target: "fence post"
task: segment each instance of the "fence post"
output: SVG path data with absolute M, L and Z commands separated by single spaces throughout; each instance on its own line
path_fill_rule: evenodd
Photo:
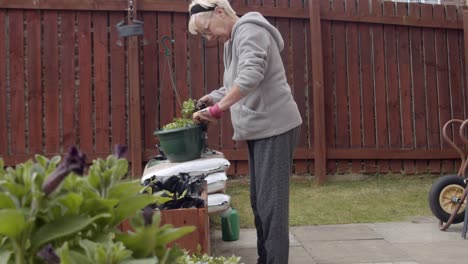
M 320 0 L 309 0 L 309 14 L 311 46 L 312 65 L 313 97 L 314 131 L 314 148 L 315 172 L 316 182 L 319 184 L 323 184 L 326 180 L 326 164 L 327 158 L 325 122 L 325 108 L 324 97 L 323 74 L 322 46 L 321 31 L 320 6 Z
M 465 63 L 468 62 L 468 10 L 463 10 L 463 25 L 464 43 L 464 49 Z M 464 80 L 465 82 L 465 86 L 468 81 L 468 67 L 465 66 L 465 76 Z M 466 88 L 464 89 L 468 89 L 468 88 L 464 87 Z
M 129 36 L 128 57 L 128 68 L 129 82 L 130 108 L 129 106 L 130 114 L 130 144 L 132 172 L 131 177 L 141 177 L 142 173 L 142 153 L 141 130 L 141 112 L 139 75 L 138 36 Z M 129 11 L 128 22 L 129 25 L 133 23 L 133 16 L 136 16 L 137 8 L 137 0 L 129 0 L 130 3 L 134 2 Z

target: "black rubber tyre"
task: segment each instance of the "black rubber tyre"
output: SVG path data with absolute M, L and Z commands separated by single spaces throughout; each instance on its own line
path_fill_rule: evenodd
M 446 202 L 449 196 L 454 193 L 453 190 L 456 190 L 456 195 L 454 196 L 460 197 L 465 189 L 466 185 L 463 178 L 457 175 L 448 175 L 440 178 L 435 181 L 432 185 L 431 189 L 429 193 L 429 205 L 431 210 L 435 217 L 445 223 L 450 219 L 451 213 L 447 209 L 447 207 L 454 207 L 458 203 L 454 203 L 447 205 L 441 204 L 441 200 L 445 199 Z M 455 217 L 452 223 L 454 224 L 464 222 L 464 206 L 462 206 Z M 445 197 L 441 197 L 442 194 Z

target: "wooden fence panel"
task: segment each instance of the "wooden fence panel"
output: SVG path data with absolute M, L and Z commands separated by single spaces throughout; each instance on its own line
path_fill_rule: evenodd
M 5 124 L 0 127 L 0 156 L 5 156 L 9 155 L 8 132 L 8 126 L 9 122 L 7 118 L 7 108 L 8 104 L 7 97 L 8 96 L 7 91 L 8 89 L 6 80 L 7 62 L 6 58 L 7 56 L 6 43 L 8 39 L 7 37 L 5 25 L 6 25 L 6 11 L 0 9 L 0 25 L 4 25 L 0 27 L 0 124 Z
M 61 102 L 62 116 L 62 131 L 61 136 L 62 140 L 61 145 L 61 152 L 67 151 L 70 147 L 78 144 L 77 139 L 77 130 L 75 114 L 76 110 L 75 96 L 76 92 L 75 81 L 75 63 L 76 59 L 75 52 L 75 42 L 76 36 L 75 31 L 76 13 L 73 11 L 64 11 L 60 13 L 60 41 L 61 43 L 59 60 L 60 68 L 61 86 L 62 98 Z M 105 73 L 107 74 L 107 69 Z
M 306 100 L 307 107 L 306 111 L 308 115 L 303 117 L 303 122 L 307 123 L 307 128 L 308 134 L 306 135 L 308 139 L 308 152 L 315 152 L 315 137 L 314 135 L 315 131 L 314 126 L 315 118 L 314 103 L 313 105 L 314 95 L 313 69 L 312 54 L 312 48 L 311 25 L 310 21 L 305 21 L 305 41 L 306 52 L 305 56 L 306 60 L 306 68 L 305 87 L 307 87 L 307 102 Z M 309 159 L 308 162 L 308 171 L 306 172 L 316 171 L 315 164 L 315 159 Z M 309 1 L 305 1 L 304 5 L 304 9 L 309 9 Z M 305 131 L 300 132 L 305 134 Z
M 458 169 L 453 161 L 456 156 L 441 139 L 440 130 L 444 123 L 451 118 L 465 119 L 468 114 L 466 99 L 464 46 L 460 7 L 429 5 L 360 0 L 321 0 L 320 5 L 322 52 L 326 139 L 327 173 L 358 173 L 417 172 L 448 173 Z M 65 11 L 45 1 L 36 7 L 22 1 L 23 9 L 16 9 L 18 4 L 0 2 L 0 39 L 0 123 L 6 123 L 0 129 L 0 155 L 5 156 L 8 164 L 24 160 L 35 153 L 50 154 L 63 153 L 71 145 L 76 144 L 91 157 L 101 157 L 110 153 L 115 143 L 129 144 L 129 96 L 127 44 L 124 40 L 119 41 L 115 26 L 123 17 L 124 2 L 102 3 L 92 9 L 89 3 L 70 2 Z M 197 99 L 223 84 L 223 43 L 207 42 L 187 32 L 187 0 L 153 2 L 139 1 L 138 19 L 144 20 L 144 37 L 140 39 L 142 141 L 145 160 L 155 154 L 154 145 L 158 142 L 153 132 L 180 114 L 180 105 L 174 93 L 170 73 L 174 75 L 181 102 L 189 97 Z M 304 121 L 295 162 L 295 173 L 314 173 L 314 138 L 315 128 L 313 64 L 308 1 L 266 0 L 233 1 L 233 6 L 241 14 L 254 10 L 263 13 L 280 30 L 286 47 L 281 54 L 288 79 Z M 209 127 L 209 147 L 223 151 L 232 163 L 229 173 L 248 174 L 247 144 L 232 141 L 232 124 L 227 112 L 221 123 Z M 176 42 L 168 43 L 170 55 L 167 59 L 160 39 L 167 35 Z
M 25 154 L 26 143 L 25 142 L 25 116 L 25 103 L 24 99 L 25 95 L 24 74 L 24 54 L 23 49 L 24 43 L 23 20 L 23 10 L 13 10 L 8 13 L 10 28 L 9 42 L 10 54 L 9 58 L 10 70 L 10 96 L 11 106 L 10 110 L 11 140 L 11 144 L 12 154 Z
M 448 69 L 448 84 L 447 89 L 450 95 L 450 101 L 449 108 L 450 118 L 448 119 L 455 118 L 462 119 L 463 117 L 459 114 L 462 113 L 459 102 L 461 97 L 456 97 L 459 96 L 456 91 L 460 91 L 461 86 L 460 82 L 463 77 L 460 74 L 461 67 L 460 66 L 460 60 L 458 39 L 459 31 L 447 29 L 447 64 L 451 66 Z M 457 8 L 454 6 L 447 6 L 445 14 L 447 20 L 452 21 L 457 21 Z M 452 172 L 457 171 L 460 165 L 460 161 L 455 161 L 451 160 L 450 162 L 455 168 L 448 168 Z M 449 136 L 455 139 L 456 144 L 461 144 L 459 137 L 453 137 L 453 131 L 451 128 L 449 131 Z M 443 140 L 444 148 L 449 147 Z
M 236 142 L 232 140 L 233 132 L 232 122 L 231 118 L 230 111 L 225 111 L 221 120 L 219 120 L 220 124 L 221 131 L 220 136 L 220 151 L 223 152 L 227 151 L 230 152 L 236 152 Z M 224 59 L 224 45 L 220 44 L 218 47 L 218 68 L 220 75 L 219 82 L 219 87 L 223 87 L 224 71 L 225 67 L 223 57 Z M 229 168 L 227 173 L 231 175 L 237 174 L 236 169 L 238 162 L 234 161 Z M 239 161 L 242 163 L 247 163 L 244 161 Z M 243 154 L 246 155 L 246 150 Z
M 402 122 L 401 121 L 402 135 L 402 147 L 409 149 L 413 147 L 413 119 L 412 112 L 413 106 L 412 102 L 411 79 L 411 70 L 410 47 L 409 31 L 408 27 L 399 26 L 397 27 L 398 49 L 398 59 L 399 77 L 401 114 Z M 414 174 L 415 170 L 414 165 L 414 161 L 410 160 L 405 160 L 403 163 L 403 172 L 407 174 Z M 398 16 L 406 16 L 408 15 L 406 3 L 397 3 L 396 8 L 396 12 Z
M 127 109 L 128 104 L 126 95 L 128 86 L 126 80 L 127 72 L 125 62 L 126 52 L 122 40 L 119 39 L 117 32 L 114 27 L 114 29 L 110 31 L 110 60 L 109 65 L 111 89 L 111 133 L 112 137 L 111 140 L 112 146 L 119 144 L 129 145 L 128 134 L 128 126 Z M 113 26 L 124 19 L 122 13 L 114 13 L 110 14 L 110 25 Z M 157 75 L 155 72 L 150 75 Z M 122 46 L 118 46 L 119 42 Z
M 465 51 L 464 49 L 463 32 L 457 31 L 449 31 L 449 59 L 452 71 L 450 79 L 452 107 L 452 118 L 464 120 L 467 116 L 468 110 L 464 104 L 463 99 L 468 95 L 463 93 L 465 86 L 465 72 L 463 64 Z M 463 147 L 463 144 L 458 136 L 459 126 L 455 125 L 453 128 L 453 138 L 456 144 Z M 455 171 L 458 171 L 461 165 L 461 159 L 455 159 Z M 460 15 L 461 11 L 457 10 L 454 15 L 458 21 L 463 21 Z
M 434 30 L 426 28 L 423 31 L 423 40 L 425 79 L 425 86 L 426 102 L 425 107 L 427 130 L 427 149 L 438 148 L 440 145 L 440 141 L 438 137 L 440 134 L 440 130 L 438 126 L 438 115 L 436 77 L 436 67 L 435 69 L 436 61 L 434 39 Z M 421 5 L 421 15 L 422 19 L 432 19 L 432 14 L 433 10 L 431 5 Z M 428 170 L 431 172 L 440 172 L 440 162 L 436 160 L 429 161 L 429 166 Z
M 159 44 L 159 54 L 158 54 L 160 65 L 160 72 L 161 84 L 159 88 L 160 90 L 160 109 L 159 113 L 160 126 L 166 125 L 172 121 L 175 115 L 174 111 L 176 106 L 178 107 L 178 103 L 175 102 L 174 88 L 173 88 L 171 76 L 173 73 L 172 63 L 174 50 L 171 41 L 173 37 L 171 33 L 171 13 L 158 13 L 158 39 L 162 41 L 163 37 L 168 37 L 161 46 Z M 165 44 L 169 53 L 165 55 L 166 50 L 164 47 Z
M 291 30 L 290 20 L 286 18 L 278 18 L 277 21 L 277 27 L 281 34 L 283 38 L 284 42 L 284 52 L 281 53 L 282 60 L 285 67 L 288 83 L 292 83 L 291 67 L 290 65 L 292 64 L 289 50 L 290 50 L 291 42 L 290 40 L 291 36 L 290 35 L 291 33 L 290 28 Z M 277 0 L 277 6 L 280 7 L 288 7 L 288 0 Z
M 189 69 L 190 73 L 189 76 L 189 80 L 191 88 L 191 97 L 198 100 L 200 98 L 205 95 L 203 84 L 203 61 L 202 57 L 203 41 L 199 34 L 195 35 L 189 34 L 189 55 L 190 59 L 189 64 Z
M 173 21 L 174 41 L 174 60 L 175 81 L 181 103 L 189 99 L 190 95 L 187 76 L 188 72 L 187 65 L 187 53 L 188 49 L 187 45 L 188 23 L 187 15 L 183 13 L 182 14 L 176 13 L 173 17 Z M 181 116 L 181 107 L 176 103 L 176 116 Z M 178 0 L 178 2 L 185 2 L 185 0 Z
M 362 146 L 365 148 L 374 148 L 376 145 L 375 120 L 375 115 L 373 71 L 373 63 L 372 58 L 373 56 L 371 52 L 373 44 L 372 39 L 372 26 L 368 24 L 360 24 L 359 27 L 360 53 L 361 75 L 360 77 L 361 81 L 362 103 L 361 110 L 362 108 Z M 359 3 L 359 9 L 360 15 L 367 15 L 371 14 L 371 3 L 367 0 L 361 0 Z M 363 171 L 366 173 L 375 173 L 377 170 L 375 161 L 371 160 L 367 160 L 363 162 Z
M 307 103 L 308 99 L 308 94 L 307 83 L 305 78 L 309 75 L 306 68 L 306 64 L 304 60 L 307 56 L 306 51 L 306 44 L 305 39 L 306 35 L 304 21 L 303 19 L 293 19 L 291 22 L 292 66 L 292 80 L 291 84 L 294 98 L 298 106 L 299 111 L 303 121 L 298 141 L 298 148 L 308 149 L 309 147 L 308 141 L 309 129 L 307 120 L 307 116 L 308 107 Z M 296 160 L 294 166 L 295 172 L 299 174 L 308 173 L 308 164 L 307 160 Z M 300 8 L 302 7 L 302 0 L 292 0 L 290 3 L 291 7 Z
M 99 153 L 112 153 L 109 141 L 110 137 L 109 122 L 110 118 L 109 111 L 109 92 L 108 69 L 108 49 L 109 45 L 108 40 L 108 12 L 93 12 L 93 26 L 94 30 L 93 35 L 93 51 L 94 73 L 93 73 L 95 97 L 95 105 L 94 109 L 95 115 L 95 133 L 94 137 L 95 143 L 95 151 Z
M 54 154 L 59 153 L 60 149 L 59 147 L 60 143 L 60 117 L 59 96 L 60 92 L 59 87 L 58 48 L 57 50 L 58 42 L 58 15 L 57 11 L 44 11 L 44 51 L 43 64 L 44 68 L 45 112 L 46 117 L 45 120 L 45 150 L 47 154 Z
M 164 57 L 160 57 L 158 52 L 160 43 L 157 34 L 158 25 L 157 24 L 157 15 L 153 12 L 144 12 L 142 16 L 144 23 L 144 40 L 146 43 L 143 47 L 143 95 L 142 93 L 143 101 L 142 114 L 144 115 L 142 133 L 144 134 L 143 138 L 143 142 L 144 149 L 151 150 L 153 156 L 157 154 L 154 147 L 157 142 L 156 137 L 153 133 L 160 128 L 158 120 L 159 112 L 158 108 L 160 84 L 158 77 L 158 72 L 164 61 Z
M 349 98 L 349 128 L 350 148 L 362 148 L 361 117 L 361 100 L 362 94 L 359 82 L 360 76 L 360 56 L 358 34 L 358 23 L 349 23 L 346 28 L 346 33 L 347 39 L 346 43 L 347 63 L 348 81 L 347 85 Z M 347 0 L 346 5 L 346 14 L 353 16 L 357 15 L 358 11 L 354 2 L 354 0 Z M 362 160 L 353 160 L 350 165 L 352 173 L 362 173 Z
M 233 9 L 235 10 L 239 10 L 240 7 L 243 6 L 241 7 L 245 6 L 245 0 L 231 0 L 230 3 Z
M 459 40 L 460 54 L 461 54 L 459 58 L 461 67 L 461 71 L 463 74 L 462 78 L 460 79 L 461 83 L 461 91 L 462 95 L 461 98 L 464 98 L 463 103 L 461 107 L 462 111 L 460 116 L 463 116 L 463 120 L 468 118 L 468 86 L 467 88 L 468 76 L 466 63 L 466 58 L 468 55 L 468 42 L 464 39 L 468 37 L 468 35 L 463 33 L 467 31 L 468 27 L 464 26 L 462 31 L 459 31 Z M 467 24 L 463 20 L 463 15 L 466 10 L 462 7 L 457 7 L 457 21 L 465 25 Z M 465 144 L 465 149 L 468 148 Z
M 435 29 L 435 36 L 436 64 L 438 67 L 436 68 L 437 74 L 436 73 L 437 85 L 437 96 L 434 96 L 438 105 L 435 110 L 439 112 L 438 125 L 438 130 L 435 134 L 440 142 L 438 148 L 446 148 L 447 144 L 442 140 L 441 142 L 441 130 L 446 122 L 451 119 L 450 116 L 450 101 L 449 86 L 448 67 L 449 69 L 448 61 L 447 38 L 447 32 L 443 29 Z M 442 6 L 434 6 L 434 19 L 445 20 L 445 8 Z M 441 166 L 441 173 L 448 173 L 453 171 L 453 161 L 443 160 Z
M 29 154 L 39 153 L 43 153 L 42 141 L 43 137 L 43 108 L 42 103 L 43 99 L 42 94 L 42 74 L 41 37 L 41 11 L 26 11 L 26 19 L 27 43 L 29 43 L 27 46 L 27 78 L 26 82 L 28 87 L 28 103 L 29 109 L 28 113 L 29 149 Z M 65 42 L 64 47 L 67 45 Z M 4 80 L 1 76 L 0 79 Z
M 426 149 L 426 134 L 425 99 L 426 95 L 424 89 L 424 56 L 422 42 L 422 28 L 411 28 L 410 33 L 412 65 L 412 82 L 414 106 L 414 116 L 413 116 L 415 127 L 415 147 L 419 149 Z M 421 18 L 420 4 L 414 3 L 409 4 L 409 17 Z M 419 173 L 425 173 L 427 169 L 427 162 L 418 160 L 416 163 L 416 171 Z
M 219 69 L 218 65 L 219 61 L 218 54 L 219 45 L 218 41 L 205 41 L 205 67 L 204 76 L 206 88 L 206 93 L 209 93 L 216 89 L 220 88 L 219 81 Z M 214 149 L 219 149 L 219 141 L 220 125 L 218 121 L 216 124 L 209 124 L 208 129 L 207 136 L 208 134 L 208 139 L 207 143 L 209 148 Z
M 336 143 L 335 147 L 340 148 L 349 148 L 349 129 L 348 127 L 349 121 L 348 89 L 347 91 L 348 78 L 347 74 L 342 74 L 347 72 L 346 35 L 346 23 L 341 21 L 333 23 L 334 45 L 334 53 L 335 91 L 336 119 L 334 129 L 335 131 Z M 340 14 L 345 13 L 344 0 L 334 0 L 332 7 L 333 12 Z M 347 173 L 349 168 L 348 164 L 348 160 L 341 160 L 337 162 L 337 169 L 338 173 Z M 326 132 L 330 133 L 333 131 L 328 131 Z M 329 134 L 329 136 L 333 136 L 333 134 Z
M 388 139 L 387 134 L 388 130 L 387 119 L 387 112 L 386 103 L 387 101 L 385 89 L 385 53 L 384 30 L 384 25 L 375 25 L 372 27 L 373 33 L 374 59 L 374 81 L 375 99 L 376 123 L 376 138 L 377 148 L 382 149 L 388 147 Z M 388 172 L 389 168 L 389 161 L 381 160 L 377 163 L 378 172 L 384 174 Z M 378 4 L 373 4 L 373 15 L 378 16 L 382 16 L 382 7 Z
M 91 71 L 92 67 L 91 48 L 91 12 L 79 12 L 77 21 L 78 25 L 78 36 L 79 68 L 79 112 L 78 116 L 79 124 L 79 145 L 81 150 L 86 153 L 93 153 L 94 151 L 93 137 L 94 131 L 93 127 L 94 119 L 92 111 L 93 107 L 92 98 L 93 94 L 92 87 Z
M 386 83 L 385 88 L 387 95 L 387 104 L 386 104 L 388 116 L 388 129 L 389 147 L 394 148 L 401 148 L 401 128 L 400 123 L 401 119 L 398 80 L 398 67 L 397 46 L 396 27 L 393 25 L 385 25 L 384 28 L 385 53 L 386 67 Z M 386 16 L 395 16 L 395 3 L 391 2 L 384 2 L 384 9 L 383 14 Z M 403 164 L 398 160 L 391 160 L 389 166 L 390 171 L 394 173 L 399 173 L 402 169 L 401 165 Z
M 323 52 L 323 74 L 325 105 L 325 124 L 327 133 L 326 138 L 326 146 L 334 147 L 336 142 L 335 133 L 334 94 L 334 62 L 333 41 L 333 25 L 331 21 L 322 21 L 321 33 Z M 337 172 L 336 160 L 327 160 L 327 172 L 333 174 Z M 321 2 L 320 6 L 321 10 L 321 15 L 327 15 L 331 10 L 330 1 L 325 2 Z
M 239 160 L 235 162 L 235 170 L 237 175 L 248 175 L 248 163 L 246 160 L 248 149 L 247 143 L 244 141 L 236 141 L 235 146 L 237 153 L 241 153 L 245 158 L 243 160 Z M 282 23 L 282 28 L 278 23 L 278 28 L 285 42 L 285 49 L 290 46 L 290 42 L 289 38 L 290 30 L 289 19 L 284 19 Z M 241 0 L 234 0 L 234 7 L 233 5 L 234 10 L 239 10 L 248 7 L 247 1 Z M 288 7 L 288 0 L 277 0 L 277 5 Z M 289 58 L 285 61 L 283 57 L 283 62 L 285 65 L 289 65 Z

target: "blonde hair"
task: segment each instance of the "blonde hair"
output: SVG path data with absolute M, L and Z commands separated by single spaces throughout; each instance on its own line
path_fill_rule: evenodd
M 236 13 L 232 8 L 228 1 L 229 0 L 193 0 L 191 4 L 189 6 L 189 10 L 195 5 L 199 5 L 205 8 L 208 8 L 218 6 L 224 9 L 225 13 L 229 16 L 232 17 L 236 16 Z M 215 11 L 210 11 L 208 12 L 204 12 L 195 14 L 191 16 L 188 24 L 189 30 L 190 33 L 196 35 L 200 29 L 196 26 L 195 22 L 196 18 L 210 13 Z

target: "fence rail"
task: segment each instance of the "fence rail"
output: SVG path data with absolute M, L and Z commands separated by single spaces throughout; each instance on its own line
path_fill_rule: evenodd
M 282 54 L 289 81 L 304 121 L 299 148 L 295 157 L 295 173 L 336 173 L 386 173 L 390 172 L 421 173 L 449 173 L 458 170 L 457 155 L 441 139 L 441 127 L 450 118 L 468 119 L 463 12 L 462 7 L 411 3 L 400 3 L 363 0 L 304 1 L 300 0 L 231 1 L 240 15 L 253 10 L 261 12 L 279 29 L 284 38 L 286 47 Z M 127 1 L 103 1 L 0 0 L 0 125 L 0 155 L 9 166 L 24 161 L 36 153 L 51 155 L 64 152 L 69 145 L 77 145 L 92 158 L 104 156 L 111 152 L 114 144 L 130 144 L 132 154 L 138 153 L 144 161 L 156 154 L 153 131 L 180 114 L 171 83 L 170 73 L 174 74 L 179 95 L 184 99 L 197 98 L 221 85 L 223 70 L 223 43 L 209 43 L 187 32 L 187 1 L 138 0 L 137 18 L 144 21 L 144 37 L 133 44 L 118 39 L 115 25 L 124 18 Z M 233 164 L 230 174 L 247 174 L 246 143 L 231 141 L 232 129 L 228 116 L 218 124 L 210 127 L 208 133 L 209 147 L 221 150 Z M 175 40 L 167 57 L 161 41 L 165 35 Z M 141 107 L 133 108 L 137 98 Z M 130 47 L 136 47 L 138 51 L 132 52 Z M 142 139 L 130 140 L 139 135 Z

